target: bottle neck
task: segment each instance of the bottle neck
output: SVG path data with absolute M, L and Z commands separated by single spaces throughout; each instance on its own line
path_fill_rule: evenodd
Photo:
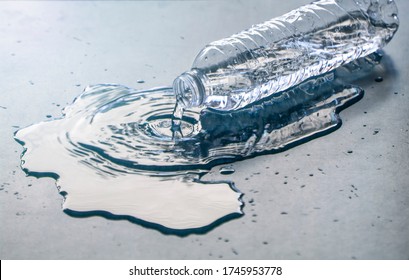
M 192 70 L 183 73 L 174 80 L 173 85 L 173 89 L 177 100 L 182 106 L 186 108 L 193 107 L 198 107 L 202 105 L 204 101 L 205 93 L 205 88 L 204 84 L 205 82 L 204 75 L 198 70 Z

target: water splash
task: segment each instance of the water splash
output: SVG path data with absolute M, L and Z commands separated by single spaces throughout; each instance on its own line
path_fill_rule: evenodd
M 63 109 L 63 118 L 38 123 L 16 132 L 15 139 L 25 147 L 22 159 L 22 167 L 27 174 L 38 177 L 50 176 L 56 179 L 59 191 L 64 197 L 63 210 L 72 215 L 101 215 L 112 218 L 124 218 L 166 232 L 181 234 L 205 232 L 215 225 L 243 214 L 241 194 L 232 181 L 206 182 L 201 179 L 213 166 L 232 162 L 261 154 L 278 152 L 336 129 L 342 123 L 337 112 L 363 97 L 363 91 L 358 87 L 346 85 L 337 78 L 338 73 L 330 73 L 305 82 L 298 86 L 250 107 L 231 112 L 185 110 L 184 115 L 177 119 L 177 136 L 172 128 L 175 124 L 173 116 L 175 108 L 174 96 L 171 88 L 162 88 L 140 91 L 120 85 L 104 84 L 87 87 L 81 95 L 76 98 L 72 104 Z
M 64 109 L 64 115 L 62 119 L 35 124 L 16 133 L 16 139 L 24 144 L 26 149 L 23 156 L 22 167 L 27 173 L 38 177 L 49 176 L 56 178 L 60 193 L 64 195 L 63 209 L 72 214 L 79 212 L 92 214 L 98 211 L 145 221 L 156 227 L 164 227 L 176 230 L 202 228 L 232 214 L 241 215 L 240 193 L 235 190 L 232 183 L 222 182 L 200 182 L 199 177 L 205 171 L 198 169 L 192 170 L 173 168 L 166 170 L 166 167 L 175 166 L 177 162 L 186 163 L 180 156 L 181 150 L 169 134 L 172 100 L 170 89 L 162 88 L 149 91 L 138 91 L 119 85 L 98 85 L 88 88 L 69 106 Z M 189 137 L 198 130 L 197 121 L 187 113 L 187 119 L 180 125 L 185 136 Z

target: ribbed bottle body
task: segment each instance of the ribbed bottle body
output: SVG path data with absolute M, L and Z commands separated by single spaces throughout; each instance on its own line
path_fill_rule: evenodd
M 194 106 L 204 106 L 222 110 L 238 109 L 256 101 L 287 89 L 311 77 L 324 74 L 340 66 L 372 53 L 386 45 L 392 38 L 398 27 L 397 8 L 393 0 L 321 0 L 302 7 L 227 38 L 211 43 L 204 48 L 195 59 L 192 68 L 188 73 L 201 83 L 199 92 L 191 92 L 189 87 L 183 89 L 196 98 Z

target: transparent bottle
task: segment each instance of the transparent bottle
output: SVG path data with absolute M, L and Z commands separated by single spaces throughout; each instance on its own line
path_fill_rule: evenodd
M 210 43 L 197 56 L 190 71 L 185 72 L 175 79 L 173 86 L 179 107 L 187 108 L 203 106 L 220 110 L 232 110 L 241 108 L 256 101 L 287 89 L 311 77 L 321 75 L 361 57 L 367 56 L 386 45 L 392 38 L 398 28 L 397 6 L 393 0 L 320 0 L 299 8 L 281 16 L 254 26 L 233 36 Z

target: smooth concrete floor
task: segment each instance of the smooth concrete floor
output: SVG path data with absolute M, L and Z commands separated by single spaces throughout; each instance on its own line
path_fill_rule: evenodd
M 72 101 L 86 85 L 111 82 L 141 89 L 172 84 L 173 78 L 190 67 L 196 54 L 206 43 L 222 38 L 293 9 L 309 1 L 279 0 L 231 1 L 57 1 L 0 2 L 0 219 L 0 259 L 409 259 L 409 58 L 409 1 L 397 0 L 401 22 L 399 31 L 385 50 L 385 60 L 365 79 L 357 83 L 367 91 L 364 98 L 341 113 L 343 124 L 337 131 L 279 154 L 262 156 L 232 164 L 237 172 L 229 176 L 218 175 L 218 166 L 209 177 L 233 180 L 244 195 L 244 216 L 220 225 L 206 234 L 183 237 L 168 235 L 123 220 L 113 221 L 100 217 L 72 218 L 61 211 L 62 198 L 58 193 L 53 179 L 26 177 L 19 167 L 22 147 L 13 140 L 15 130 L 47 119 L 46 114 L 56 118 L 61 117 L 61 108 Z M 378 76 L 383 76 L 383 83 L 373 81 Z

